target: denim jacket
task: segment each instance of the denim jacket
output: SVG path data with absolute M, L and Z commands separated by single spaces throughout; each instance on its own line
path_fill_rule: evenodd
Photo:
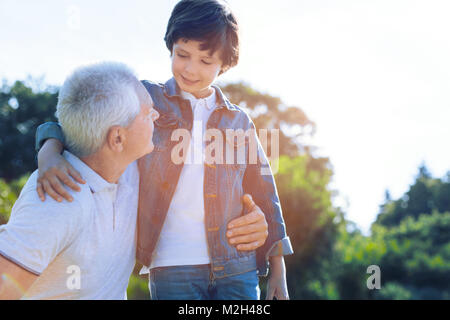
M 212 272 L 215 278 L 221 278 L 254 270 L 261 276 L 266 276 L 268 272 L 268 257 L 275 255 L 287 255 L 293 253 L 290 241 L 286 234 L 279 198 L 267 158 L 257 137 L 258 161 L 249 163 L 249 138 L 240 144 L 226 139 L 227 129 L 254 129 L 254 124 L 247 114 L 239 107 L 230 103 L 218 87 L 214 86 L 216 93 L 217 108 L 212 113 L 207 123 L 207 129 L 219 129 L 223 134 L 223 150 L 231 150 L 237 155 L 239 148 L 245 148 L 246 161 L 234 161 L 230 164 L 224 159 L 222 163 L 204 163 L 204 191 L 205 225 Z M 141 82 L 151 95 L 155 107 L 161 116 L 155 122 L 153 140 L 155 147 L 153 152 L 139 159 L 140 183 L 137 234 L 137 260 L 145 266 L 150 266 L 153 253 L 156 246 L 183 167 L 183 162 L 179 163 L 172 161 L 172 148 L 181 142 L 171 137 L 175 129 L 193 130 L 193 115 L 189 100 L 184 100 L 174 78 L 163 84 L 145 80 Z M 264 245 L 253 251 L 239 251 L 233 246 L 229 244 L 226 235 L 228 222 L 247 213 L 243 207 L 242 196 L 246 193 L 251 194 L 254 201 L 264 213 L 268 226 L 268 237 Z M 38 128 L 36 136 L 36 150 L 49 138 L 55 138 L 63 142 L 64 137 L 57 123 L 45 123 Z M 261 174 L 264 167 L 270 174 Z

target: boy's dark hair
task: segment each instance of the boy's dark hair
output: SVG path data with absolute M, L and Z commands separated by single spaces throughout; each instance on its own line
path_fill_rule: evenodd
M 164 39 L 167 47 L 172 54 L 173 45 L 180 39 L 201 41 L 200 50 L 209 50 L 210 55 L 222 48 L 222 68 L 219 74 L 224 72 L 238 63 L 239 53 L 239 41 L 237 20 L 226 2 L 219 0 L 181 0 L 174 8 L 170 17 Z

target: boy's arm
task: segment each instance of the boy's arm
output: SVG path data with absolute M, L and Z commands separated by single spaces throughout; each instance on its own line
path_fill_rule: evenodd
M 36 189 L 41 200 L 45 201 L 45 193 L 49 194 L 52 198 L 59 202 L 64 198 L 69 201 L 74 200 L 63 186 L 66 185 L 75 191 L 80 191 L 79 186 L 69 177 L 71 177 L 77 182 L 84 184 L 85 182 L 78 171 L 73 168 L 61 155 L 64 145 L 64 136 L 61 128 L 58 123 L 52 122 L 47 122 L 38 127 L 36 133 L 36 140 L 35 147 L 38 152 L 38 162 L 39 176 L 37 182 Z
M 287 286 L 285 265 L 283 256 L 271 256 L 269 257 L 271 272 L 267 287 L 266 300 L 272 300 L 275 296 L 279 300 L 289 300 L 289 296 Z
M 279 199 L 273 175 L 268 160 L 256 134 L 253 129 L 254 136 L 250 137 L 257 146 L 258 158 L 257 164 L 248 164 L 244 176 L 243 183 L 244 193 L 251 194 L 255 203 L 262 211 L 265 215 L 268 226 L 268 237 L 264 245 L 256 249 L 258 270 L 260 276 L 267 276 L 269 257 L 274 256 L 280 256 L 293 254 L 293 250 L 288 236 L 287 235 Z M 253 122 L 252 127 L 254 128 Z
M 36 129 L 35 144 L 35 148 L 36 152 L 39 152 L 45 142 L 49 139 L 53 139 L 58 140 L 61 144 L 61 148 L 60 152 L 62 152 L 65 141 L 65 137 L 59 124 L 55 122 L 47 122 L 42 124 Z
M 39 276 L 26 270 L 15 263 L 0 255 L 0 300 L 16 300 L 21 298 L 27 290 L 34 282 Z

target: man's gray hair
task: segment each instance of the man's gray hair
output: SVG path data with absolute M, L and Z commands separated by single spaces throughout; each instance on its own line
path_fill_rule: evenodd
M 136 90 L 139 82 L 134 72 L 124 64 L 112 62 L 104 62 L 77 68 L 65 81 L 59 92 L 56 115 L 66 138 L 65 144 L 69 151 L 79 157 L 84 157 L 97 152 L 104 143 L 109 129 L 116 124 L 126 128 L 140 112 L 140 100 Z

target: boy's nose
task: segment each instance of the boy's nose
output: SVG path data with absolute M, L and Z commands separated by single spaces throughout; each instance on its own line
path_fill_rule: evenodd
M 185 66 L 185 71 L 186 75 L 191 76 L 194 74 L 195 67 L 194 67 L 192 62 L 187 62 Z M 190 79 L 188 80 L 193 80 L 191 79 Z

